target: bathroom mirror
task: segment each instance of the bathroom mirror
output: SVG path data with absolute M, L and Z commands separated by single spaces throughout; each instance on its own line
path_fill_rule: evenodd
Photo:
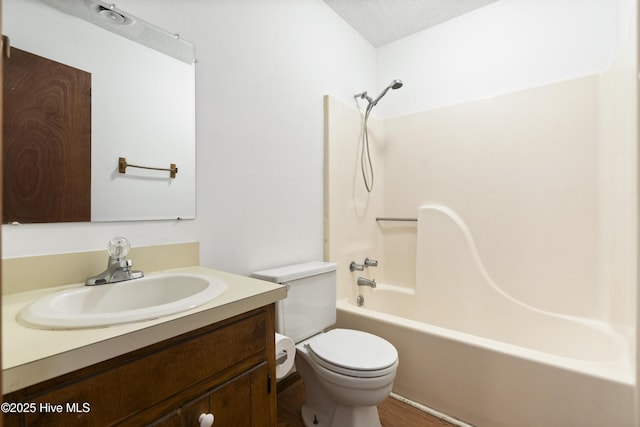
M 2 27 L 14 47 L 91 73 L 91 221 L 121 221 L 195 218 L 195 62 L 193 45 L 169 33 L 98 0 L 3 0 Z M 178 172 L 136 168 L 132 165 L 170 170 L 172 163 Z M 124 157 L 128 166 L 124 174 L 118 171 Z

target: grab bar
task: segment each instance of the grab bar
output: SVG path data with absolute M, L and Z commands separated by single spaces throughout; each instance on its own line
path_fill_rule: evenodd
M 396 221 L 413 222 L 417 222 L 417 219 L 415 218 L 408 218 L 390 217 L 376 217 L 376 221 L 378 222 L 383 221 Z

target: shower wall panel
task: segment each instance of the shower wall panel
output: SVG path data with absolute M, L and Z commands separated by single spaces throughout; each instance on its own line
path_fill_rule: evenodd
M 545 310 L 596 318 L 602 316 L 598 250 L 598 136 L 599 76 L 588 76 L 486 99 L 385 120 L 385 213 L 389 216 L 415 216 L 419 206 L 426 203 L 436 203 L 452 209 L 469 225 L 483 262 L 492 278 L 511 296 Z M 409 236 L 405 239 L 385 239 L 384 258 L 388 263 L 397 262 L 397 253 L 414 251 L 415 241 Z M 403 260 L 399 270 L 415 269 Z

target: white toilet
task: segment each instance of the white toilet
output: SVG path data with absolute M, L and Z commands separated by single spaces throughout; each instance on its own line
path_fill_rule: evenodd
M 398 364 L 398 355 L 394 346 L 382 338 L 365 332 L 347 329 L 335 329 L 323 332 L 336 322 L 336 263 L 310 262 L 253 273 L 253 277 L 286 285 L 288 289 L 287 298 L 278 302 L 276 309 L 276 331 L 293 339 L 296 344 L 295 366 L 305 384 L 305 402 L 302 409 L 303 423 L 309 427 L 380 427 L 377 405 L 386 399 L 391 391 Z

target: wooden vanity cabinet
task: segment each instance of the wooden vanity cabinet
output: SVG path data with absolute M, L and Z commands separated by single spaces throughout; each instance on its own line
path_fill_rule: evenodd
M 202 414 L 214 414 L 214 427 L 264 427 L 276 425 L 275 359 L 274 328 L 274 306 L 270 305 L 187 333 L 4 396 L 4 402 L 35 402 L 38 410 L 33 413 L 4 416 L 5 427 L 22 426 L 151 426 L 166 427 L 199 426 L 198 417 Z M 54 409 L 59 407 L 47 407 L 45 404 L 62 405 L 62 413 L 47 412 L 47 408 Z

